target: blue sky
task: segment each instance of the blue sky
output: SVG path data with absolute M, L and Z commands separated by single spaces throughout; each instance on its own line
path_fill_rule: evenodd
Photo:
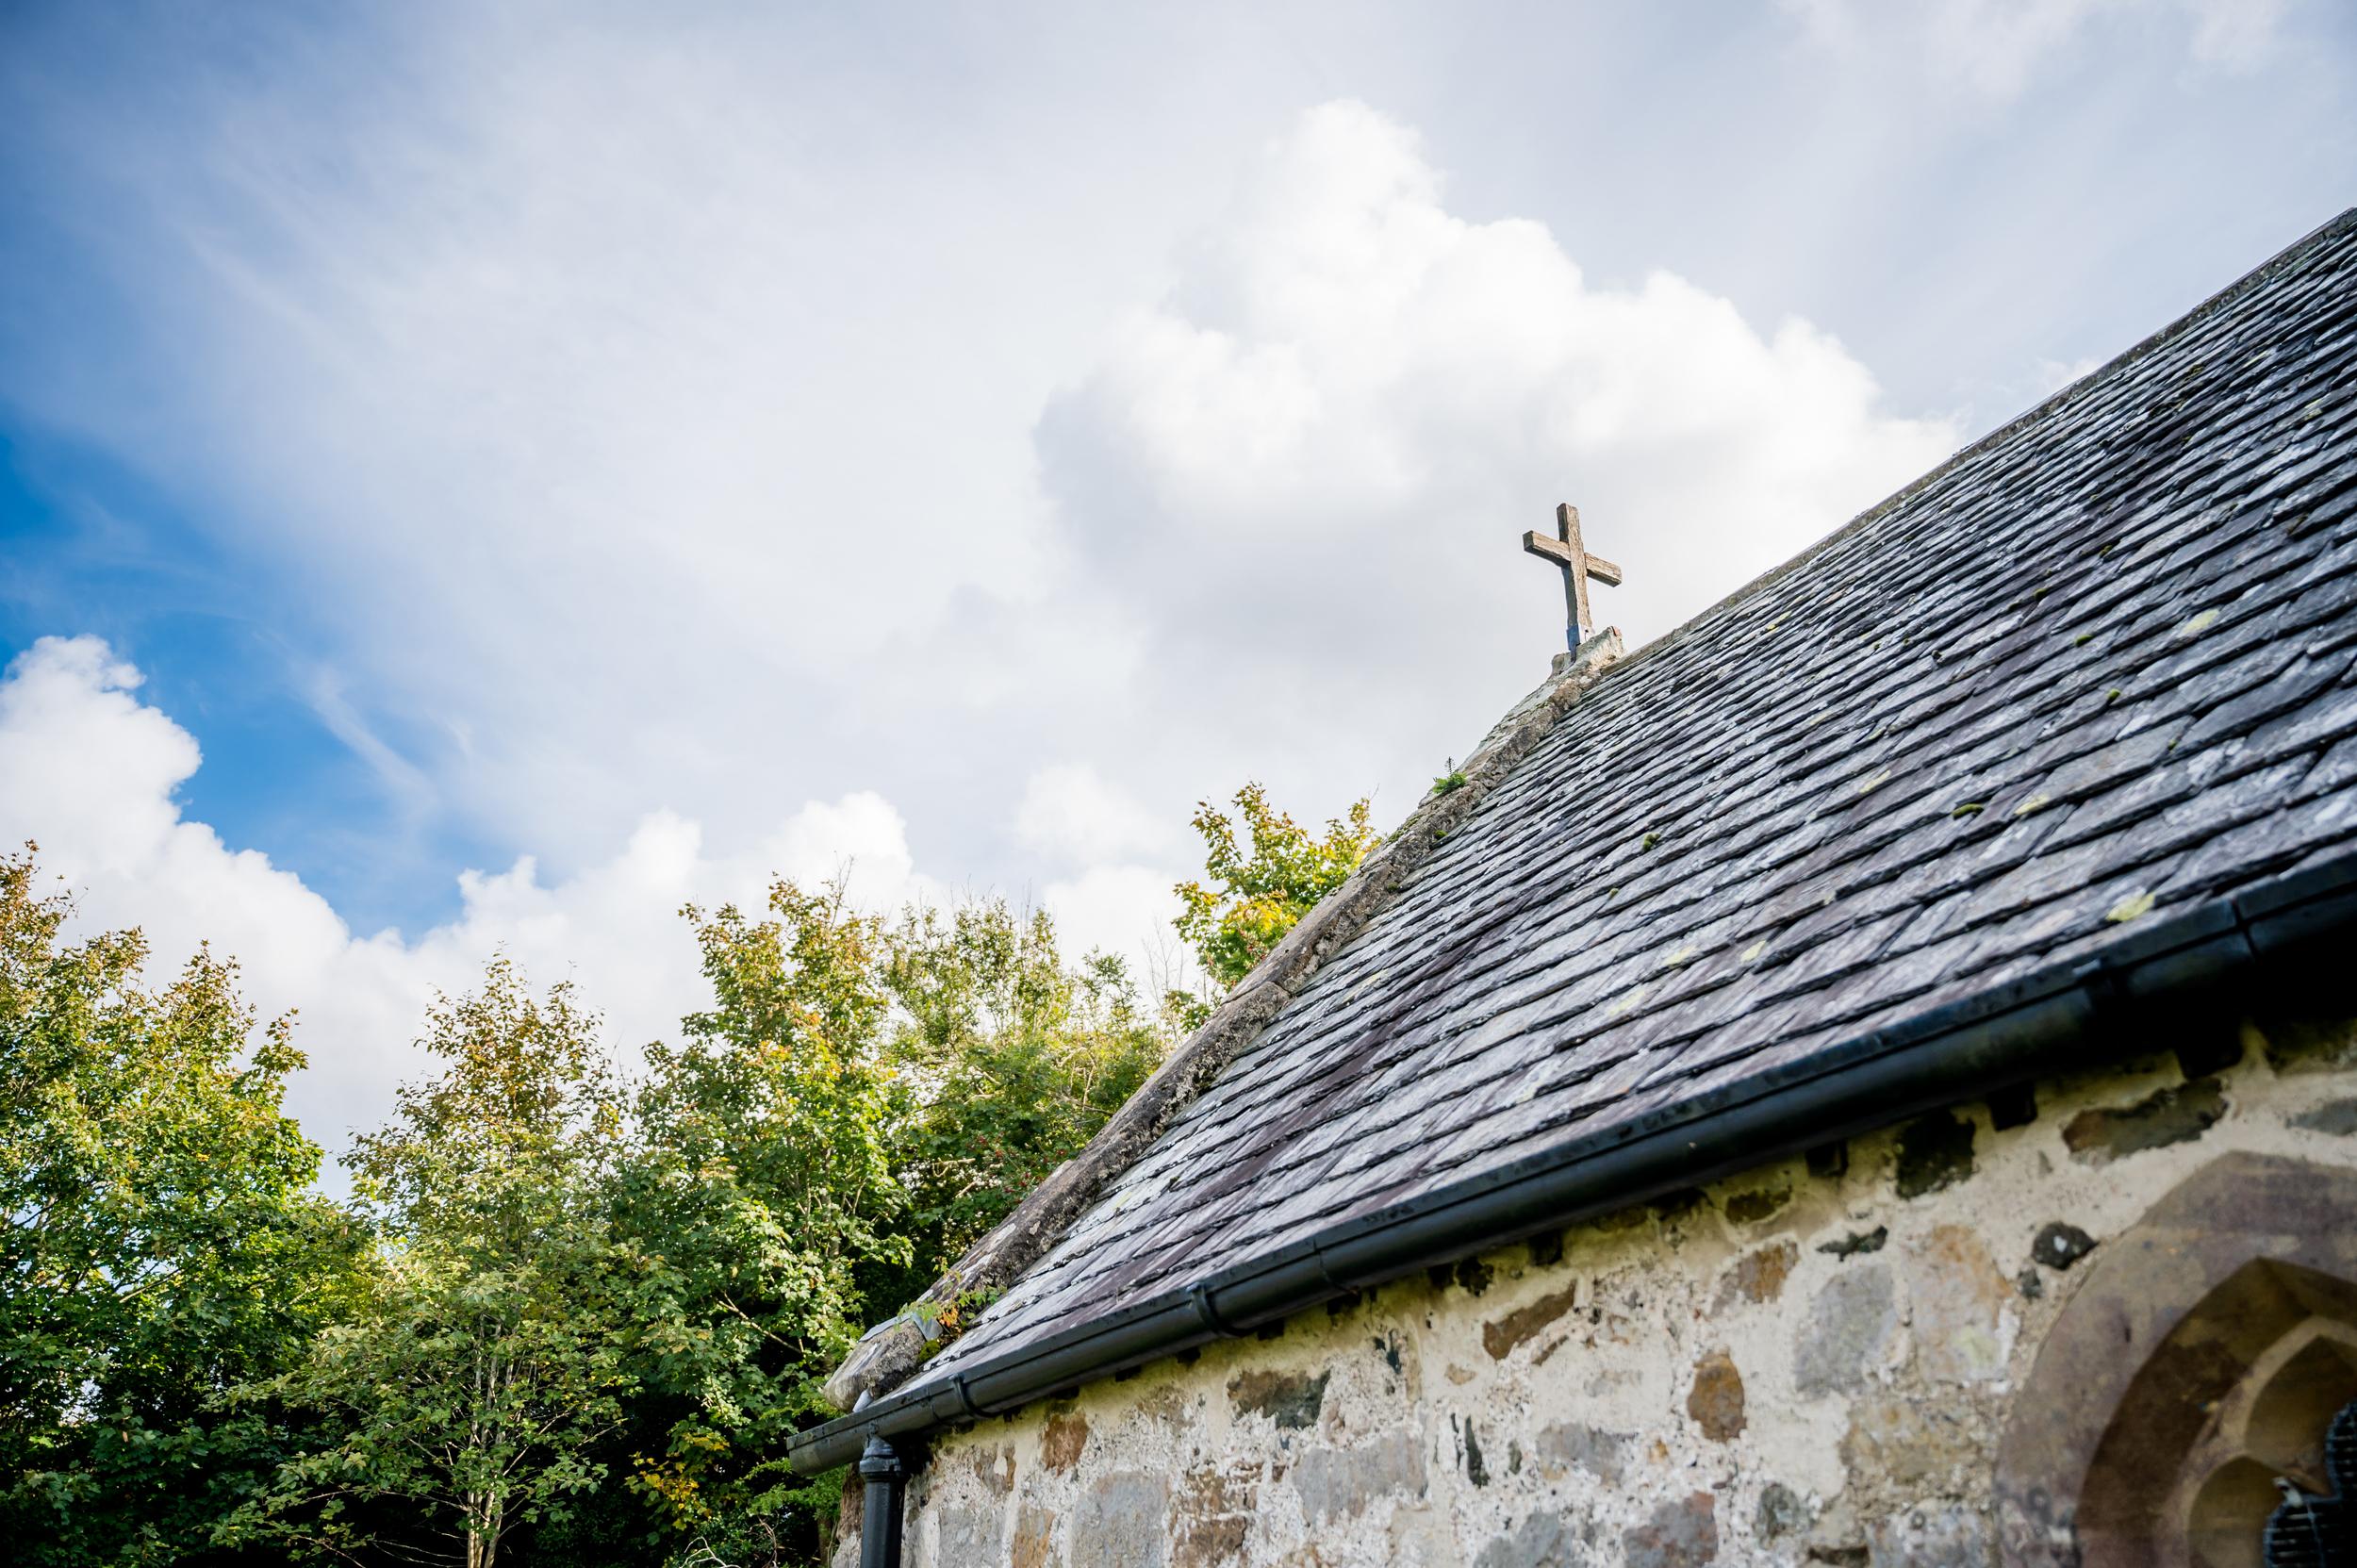
M 97 920 L 145 922 L 168 951 L 210 934 L 243 956 L 265 1007 L 300 1006 L 316 1067 L 297 1099 L 327 1134 L 374 1118 L 423 999 L 505 944 L 544 979 L 572 974 L 627 1045 L 696 1000 L 672 908 L 847 867 L 874 902 L 991 888 L 1047 902 L 1075 937 L 1169 960 L 1158 937 L 1193 801 L 1255 776 L 1308 814 L 1372 790 L 1390 817 L 1544 669 L 1559 591 L 1514 545 L 1566 498 L 1631 580 L 1598 602 L 1637 640 L 1661 632 L 2337 212 L 2357 190 L 2357 23 L 2325 0 L 1937 0 L 1904 8 L 1814 0 L 1739 6 L 1010 8 L 11 6 L 0 25 L 0 833 L 37 839 Z

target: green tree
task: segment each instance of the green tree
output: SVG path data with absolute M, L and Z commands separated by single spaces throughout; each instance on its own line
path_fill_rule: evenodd
M 772 887 L 766 917 L 690 910 L 715 1005 L 684 1020 L 682 1046 L 653 1048 L 637 1114 L 625 1211 L 629 1231 L 659 1270 L 674 1313 L 640 1343 L 642 1395 L 618 1458 L 671 1538 L 731 1563 L 778 1563 L 819 1555 L 841 1479 L 796 1480 L 783 1464 L 783 1439 L 799 1423 L 829 1412 L 818 1387 L 875 1310 L 915 1297 L 945 1265 L 1090 1137 L 1160 1059 L 1169 1034 L 1141 1012 L 1119 962 L 1096 956 L 1067 968 L 1047 920 L 988 900 L 946 912 L 911 909 L 888 922 L 850 911 L 837 887 L 811 894 L 783 881 Z
M 951 912 L 910 909 L 887 934 L 883 982 L 897 1006 L 890 1051 L 901 1098 L 895 1124 L 896 1163 L 913 1201 L 903 1228 L 913 1243 L 914 1273 L 900 1280 L 874 1280 L 877 1299 L 906 1299 L 918 1293 L 1061 1164 L 1080 1150 L 1162 1059 L 1172 1039 L 1164 1021 L 1144 1011 L 1119 957 L 1093 952 L 1070 967 L 1059 953 L 1052 921 L 1043 911 L 1021 916 L 1001 898 L 970 901 Z
M 305 1363 L 245 1393 L 317 1411 L 336 1425 L 332 1439 L 287 1461 L 271 1491 L 223 1528 L 229 1541 L 266 1540 L 304 1553 L 385 1560 L 463 1560 L 469 1568 L 492 1568 L 512 1528 L 562 1522 L 606 1477 L 597 1444 L 621 1424 L 635 1384 L 627 1364 L 649 1305 L 644 1261 L 617 1238 L 609 1219 L 610 1175 L 621 1146 L 618 1101 L 595 1051 L 595 1023 L 562 983 L 538 999 L 504 957 L 492 961 L 480 991 L 435 1005 L 421 1044 L 444 1065 L 437 1077 L 402 1088 L 391 1125 L 358 1140 L 352 1160 L 363 1201 L 380 1217 L 387 1241 L 374 1287 L 349 1321 L 324 1330 Z
M 261 1031 L 239 995 L 235 967 L 201 950 L 169 987 L 152 991 L 141 980 L 148 947 L 136 930 L 65 940 L 71 900 L 41 893 L 32 849 L 0 860 L 0 1524 L 19 1562 L 161 1563 L 201 1555 L 212 1526 L 267 1474 L 284 1433 L 269 1411 L 226 1409 L 221 1390 L 283 1369 L 353 1291 L 364 1235 L 346 1214 L 308 1190 L 321 1155 L 280 1109 L 286 1076 L 302 1065 L 286 1018 Z
M 136 933 L 63 942 L 67 904 L 35 896 L 31 857 L 0 864 L 0 1436 L 9 1466 L 0 1506 L 34 1561 L 135 1563 L 310 1556 L 364 1563 L 564 1561 L 782 1564 L 822 1556 L 842 1478 L 798 1479 L 783 1465 L 784 1437 L 824 1410 L 819 1385 L 879 1304 L 908 1300 L 1099 1129 L 1168 1049 L 1169 1019 L 1144 1010 L 1118 959 L 1063 960 L 1050 920 L 995 900 L 882 919 L 850 910 L 840 891 L 776 883 L 763 912 L 687 910 L 712 996 L 626 1094 L 600 1064 L 594 1021 L 565 985 L 538 995 L 501 958 L 472 995 L 437 1000 L 421 1032 L 436 1071 L 401 1090 L 390 1122 L 354 1145 L 350 1209 L 309 1193 L 320 1154 L 278 1111 L 284 1078 L 300 1064 L 284 1020 L 257 1034 L 228 966 L 203 954 L 169 990 L 143 991 Z
M 1192 822 L 1205 845 L 1207 880 L 1179 883 L 1175 890 L 1183 906 L 1174 925 L 1194 949 L 1204 969 L 1223 989 L 1236 985 L 1325 895 L 1340 886 L 1381 838 L 1371 828 L 1369 799 L 1358 800 L 1342 818 L 1329 819 L 1322 837 L 1302 827 L 1269 802 L 1263 785 L 1248 782 L 1234 796 L 1235 820 L 1207 801 L 1199 803 Z
M 668 1534 L 740 1563 L 815 1555 L 841 1486 L 839 1477 L 803 1482 L 784 1468 L 782 1441 L 800 1420 L 823 1411 L 817 1386 L 863 1328 L 862 1269 L 904 1264 L 910 1246 L 894 1229 L 908 1203 L 891 1160 L 892 1070 L 882 1051 L 888 1010 L 880 922 L 849 909 L 839 887 L 810 893 L 782 880 L 772 886 L 766 919 L 725 906 L 713 915 L 688 908 L 715 1003 L 683 1021 L 683 1044 L 651 1048 L 623 1198 L 624 1222 L 655 1269 L 669 1314 L 642 1338 L 637 1364 L 646 1388 L 625 1440 L 632 1487 L 652 1505 Z

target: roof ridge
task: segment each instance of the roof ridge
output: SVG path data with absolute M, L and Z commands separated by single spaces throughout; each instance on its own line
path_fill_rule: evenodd
M 1608 629 L 1581 648 L 1585 658 L 1553 674 L 1503 717 L 1458 771 L 1463 783 L 1427 792 L 1399 827 L 1361 861 L 1343 885 L 1320 900 L 1078 1153 L 1060 1166 L 906 1309 L 867 1331 L 822 1387 L 825 1397 L 840 1409 L 852 1411 L 865 1396 L 880 1396 L 907 1380 L 938 1344 L 946 1311 L 969 1293 L 1003 1289 L 1047 1253 L 1244 1048 L 1278 1015 L 1325 962 L 1391 903 L 1404 883 L 1622 655 L 1618 629 Z

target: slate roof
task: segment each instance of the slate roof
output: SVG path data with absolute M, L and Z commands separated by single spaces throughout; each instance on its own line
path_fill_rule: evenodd
M 1604 675 L 1372 919 L 1014 1287 L 911 1379 L 912 1392 L 1321 1229 L 1763 1072 L 2075 954 L 2092 954 L 2177 910 L 2349 851 L 2357 836 L 2357 218 L 2352 211 L 2169 329 L 1968 451 L 1808 553 Z

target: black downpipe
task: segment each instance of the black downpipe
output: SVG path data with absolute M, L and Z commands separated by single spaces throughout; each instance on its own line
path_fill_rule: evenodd
M 788 1462 L 806 1475 L 847 1462 L 864 1437 L 872 1457 L 885 1437 L 917 1435 L 1016 1407 L 1219 1338 L 1235 1337 L 1354 1290 L 1470 1255 L 1949 1104 L 2116 1054 L 2124 1032 L 2161 1020 L 2182 1026 L 2203 999 L 2264 962 L 2285 979 L 2327 978 L 2344 969 L 2347 936 L 2357 921 L 2357 854 L 2207 905 L 2113 945 L 2097 958 L 2061 965 L 1835 1048 L 1788 1073 L 1771 1071 L 1656 1117 L 1646 1117 L 1370 1214 L 963 1373 L 949 1382 L 897 1394 L 791 1439 Z
M 893 1446 L 881 1436 L 870 1436 L 859 1460 L 858 1470 L 864 1484 L 864 1504 L 860 1568 L 900 1568 L 905 1490 L 909 1470 Z

